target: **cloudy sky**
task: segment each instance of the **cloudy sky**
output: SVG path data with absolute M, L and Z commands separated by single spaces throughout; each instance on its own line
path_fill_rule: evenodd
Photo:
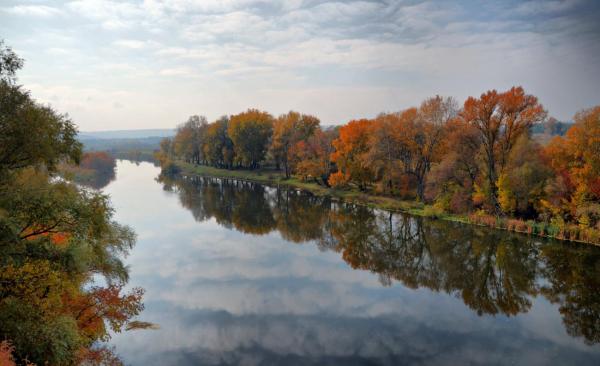
M 292 109 L 317 115 L 324 124 L 339 124 L 358 117 L 371 117 L 382 111 L 394 111 L 415 105 L 425 98 L 436 94 L 453 96 L 460 100 L 492 88 L 503 90 L 517 84 L 538 96 L 552 116 L 569 120 L 578 109 L 600 104 L 600 2 L 594 0 L 492 1 L 295 0 L 279 1 L 247 0 L 41 1 L 0 0 L 0 36 L 27 60 L 19 80 L 40 100 L 70 114 L 83 131 L 173 127 L 192 114 L 202 114 L 212 119 L 254 107 L 278 114 Z

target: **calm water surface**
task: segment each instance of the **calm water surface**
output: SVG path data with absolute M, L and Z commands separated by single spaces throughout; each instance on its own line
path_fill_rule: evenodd
M 148 163 L 135 164 L 119 160 L 117 178 L 103 190 L 111 195 L 118 221 L 132 226 L 138 234 L 138 244 L 127 259 L 131 272 L 131 285 L 146 288 L 145 309 L 140 319 L 160 324 L 160 329 L 128 332 L 114 336 L 111 342 L 128 365 L 268 365 L 272 364 L 299 365 L 311 364 L 352 365 L 451 364 L 600 365 L 600 248 L 554 242 L 470 226 L 421 219 L 334 202 L 308 194 L 248 183 L 204 178 L 187 178 L 157 181 L 159 169 Z

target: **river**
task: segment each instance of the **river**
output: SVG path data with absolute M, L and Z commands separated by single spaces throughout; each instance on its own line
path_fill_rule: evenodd
M 139 319 L 159 324 L 158 330 L 137 330 L 114 335 L 110 341 L 126 364 L 137 365 L 307 365 L 498 364 L 529 365 L 600 365 L 600 247 L 553 241 L 463 224 L 417 218 L 337 202 L 303 192 L 238 181 L 194 177 L 156 180 L 161 170 L 149 163 L 136 164 L 122 160 L 118 162 L 116 179 L 102 190 L 111 196 L 117 221 L 131 226 L 138 234 L 137 244 L 125 261 L 130 267 L 130 285 L 145 287 L 145 309 Z

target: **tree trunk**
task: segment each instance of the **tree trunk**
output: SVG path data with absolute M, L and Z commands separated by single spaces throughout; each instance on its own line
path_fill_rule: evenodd
M 498 198 L 498 190 L 496 184 L 497 179 L 495 165 L 493 159 L 488 156 L 488 174 L 489 194 L 488 198 L 495 214 L 498 216 L 502 216 L 502 210 L 499 203 Z
M 420 201 L 422 202 L 426 201 L 424 199 L 424 190 L 425 188 L 424 177 L 420 176 L 422 177 L 417 177 L 417 195 Z

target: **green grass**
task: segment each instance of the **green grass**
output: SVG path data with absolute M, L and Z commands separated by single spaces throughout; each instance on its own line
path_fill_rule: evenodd
M 437 218 L 460 222 L 468 222 L 468 218 L 465 216 L 454 215 L 437 211 L 431 205 L 427 205 L 414 201 L 406 201 L 390 197 L 370 194 L 351 189 L 336 189 L 323 186 L 316 183 L 303 181 L 295 177 L 286 178 L 282 172 L 271 169 L 243 170 L 244 169 L 231 170 L 223 169 L 207 166 L 196 165 L 183 162 L 175 163 L 180 167 L 184 173 L 223 178 L 228 178 L 244 180 L 273 185 L 285 186 L 297 188 L 308 191 L 319 196 L 330 196 L 346 202 L 364 205 L 371 207 L 394 211 L 404 212 L 414 215 L 426 217 Z
M 346 202 L 397 212 L 403 212 L 411 215 L 481 226 L 489 226 L 478 222 L 474 222 L 469 216 L 448 213 L 441 211 L 433 206 L 414 201 L 408 201 L 386 196 L 370 194 L 353 189 L 336 189 L 323 186 L 316 183 L 303 181 L 295 177 L 286 178 L 282 172 L 271 169 L 243 170 L 244 169 L 232 170 L 222 169 L 206 166 L 202 166 L 181 162 L 176 163 L 184 173 L 221 178 L 229 178 L 249 181 L 272 185 L 292 187 L 308 191 L 319 196 L 328 196 Z M 538 230 L 533 230 L 531 235 L 550 237 L 560 240 L 567 240 L 599 245 L 594 241 L 570 239 L 558 234 L 559 229 L 540 223 L 533 223 L 537 226 L 545 225 L 548 229 L 546 233 L 538 234 Z M 520 232 L 500 226 L 494 225 L 492 228 Z

